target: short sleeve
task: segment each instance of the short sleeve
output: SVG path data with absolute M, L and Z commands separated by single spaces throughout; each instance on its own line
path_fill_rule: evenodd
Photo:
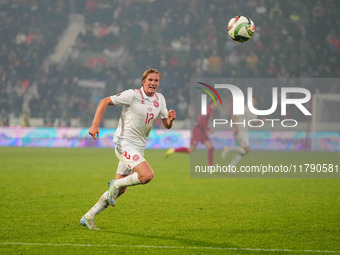
M 161 107 L 160 112 L 158 118 L 160 119 L 164 119 L 168 118 L 168 111 L 166 106 L 166 102 L 164 96 L 162 95 L 160 95 L 160 105 Z
M 110 98 L 114 105 L 120 106 L 125 105 L 130 105 L 134 96 L 134 90 L 130 89 L 117 94 L 110 97 Z

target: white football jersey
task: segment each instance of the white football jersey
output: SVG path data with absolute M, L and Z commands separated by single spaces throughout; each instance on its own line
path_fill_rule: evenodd
M 122 110 L 117 129 L 113 141 L 116 145 L 121 145 L 123 140 L 124 141 L 136 146 L 144 151 L 147 139 L 156 119 L 163 119 L 168 118 L 168 111 L 166 107 L 166 102 L 163 95 L 159 93 L 155 93 L 154 97 L 148 97 L 142 88 L 138 89 L 130 89 L 116 95 L 110 97 L 115 106 L 122 106 Z
M 249 109 L 247 105 L 245 105 L 244 110 L 244 115 L 236 115 L 236 122 L 239 123 L 243 123 L 241 124 L 237 124 L 237 126 L 241 132 L 244 131 L 248 131 L 248 121 L 252 119 L 256 119 L 257 117 L 257 115 L 253 114 Z

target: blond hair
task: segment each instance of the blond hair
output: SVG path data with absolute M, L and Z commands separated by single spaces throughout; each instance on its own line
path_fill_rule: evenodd
M 161 80 L 161 73 L 156 69 L 149 69 L 147 70 L 143 73 L 142 80 L 143 81 L 146 79 L 149 74 L 153 73 L 157 73 L 159 76 L 159 80 Z

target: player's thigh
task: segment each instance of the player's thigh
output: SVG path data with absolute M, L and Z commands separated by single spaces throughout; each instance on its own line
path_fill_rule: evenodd
M 148 182 L 153 179 L 154 174 L 152 169 L 148 163 L 146 161 L 143 155 L 143 151 L 139 151 L 139 150 L 131 146 L 119 146 L 119 148 L 116 147 L 115 152 L 118 159 L 126 166 L 130 169 L 134 170 L 133 171 L 138 173 L 138 177 L 140 181 L 144 184 Z M 125 173 L 118 172 L 119 174 L 123 174 L 124 175 Z

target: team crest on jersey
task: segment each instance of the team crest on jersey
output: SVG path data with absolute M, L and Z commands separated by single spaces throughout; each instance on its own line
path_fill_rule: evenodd
M 154 105 L 157 109 L 159 106 L 159 105 L 158 101 L 154 101 Z
M 152 109 L 151 106 L 150 108 L 149 106 L 148 111 L 150 111 L 151 113 Z
M 141 104 L 145 104 L 145 101 L 143 100 L 141 100 Z
M 139 160 L 139 156 L 138 155 L 134 155 L 133 158 L 134 162 L 135 161 Z

